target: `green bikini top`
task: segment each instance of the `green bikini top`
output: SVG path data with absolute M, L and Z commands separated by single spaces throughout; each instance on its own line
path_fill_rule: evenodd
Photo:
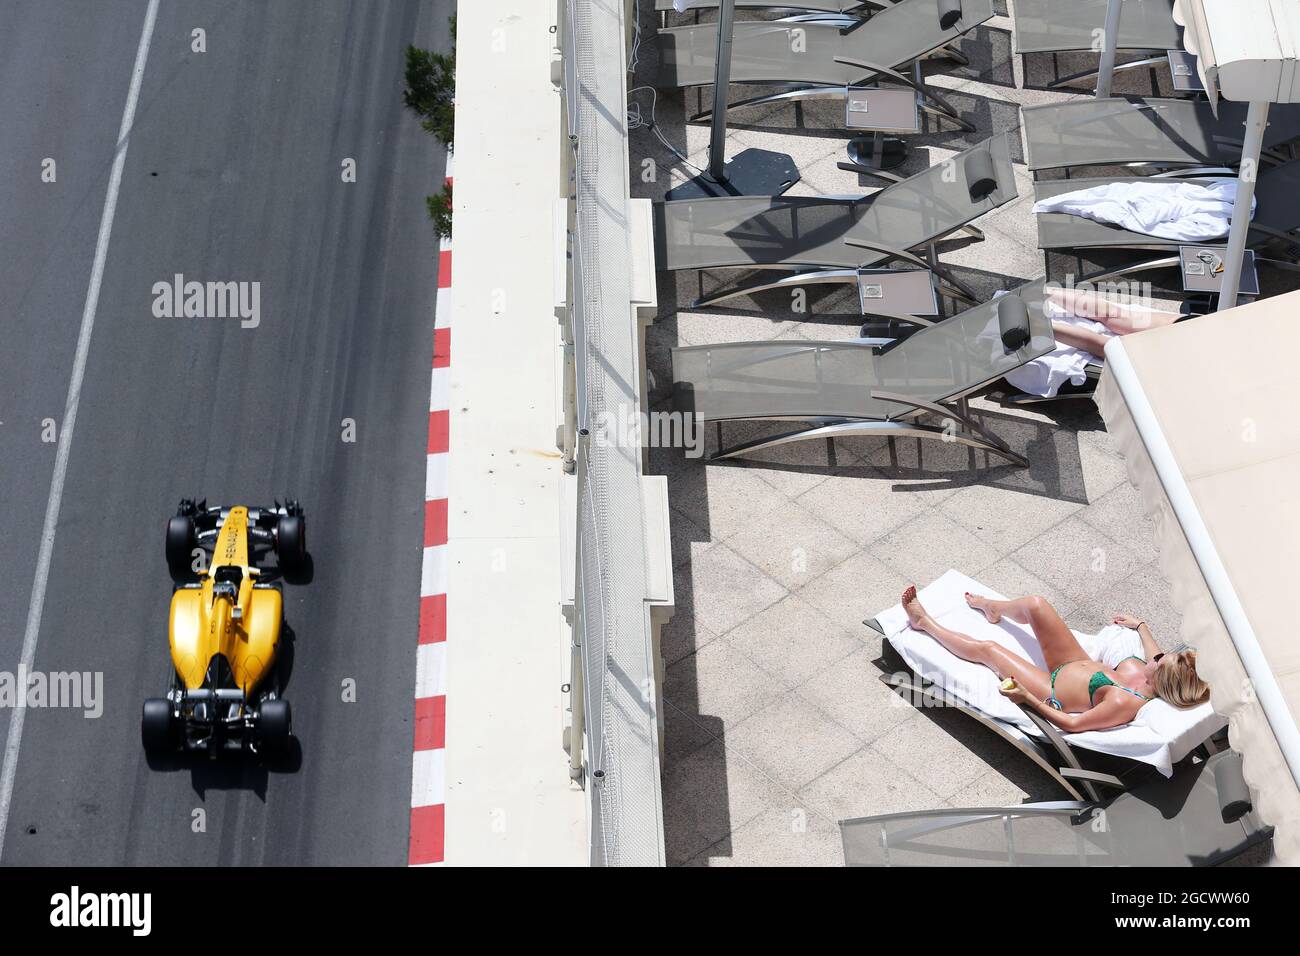
M 1104 686 L 1115 686 L 1145 701 L 1152 699 L 1123 685 L 1118 684 L 1107 677 L 1103 671 L 1096 671 L 1091 675 L 1088 686 L 1090 707 L 1094 705 L 1095 693 Z M 1057 710 L 1064 710 L 1063 706 L 1055 695 L 1055 682 L 1060 671 L 1070 662 L 1066 662 L 1053 669 L 1050 675 L 1051 694 L 1046 698 L 1046 703 Z M 1146 660 L 1133 654 L 1117 662 L 1116 667 L 1125 660 L 1132 659 L 1138 660 L 1145 664 Z
M 1102 671 L 1097 671 L 1090 676 L 1088 687 L 1090 706 L 1093 705 L 1093 698 L 1098 690 L 1106 686 L 1115 686 L 1145 701 L 1149 702 L 1150 698 L 1123 685 L 1118 684 L 1112 680 Z M 1123 660 L 1134 659 L 1146 663 L 1145 659 L 1131 655 L 1118 662 L 1123 664 Z

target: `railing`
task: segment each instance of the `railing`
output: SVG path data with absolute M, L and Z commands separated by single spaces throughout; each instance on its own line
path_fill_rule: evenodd
M 595 865 L 663 865 L 664 856 L 652 641 L 646 594 L 645 518 L 641 490 L 641 448 L 601 438 L 600 423 L 634 418 L 640 412 L 637 326 L 631 303 L 631 254 L 629 237 L 624 0 L 560 0 L 559 43 L 564 63 L 561 71 L 572 172 L 568 185 L 569 261 L 565 338 L 572 361 L 572 413 L 567 415 L 563 448 L 572 449 L 577 479 L 577 570 L 575 582 L 575 644 L 572 709 L 585 739 L 570 743 L 575 775 L 583 780 L 591 799 L 591 859 Z M 581 762 L 573 749 L 582 745 Z

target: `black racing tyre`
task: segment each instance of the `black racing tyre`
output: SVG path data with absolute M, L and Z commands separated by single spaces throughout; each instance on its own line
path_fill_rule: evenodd
M 188 516 L 173 516 L 168 522 L 165 548 L 168 567 L 173 579 L 186 580 L 194 577 L 193 564 L 193 551 L 197 544 L 197 539 L 194 520 Z
M 261 707 L 258 724 L 258 739 L 261 747 L 265 753 L 276 756 L 284 754 L 288 750 L 291 734 L 291 709 L 288 700 L 277 699 L 264 702 Z
M 276 552 L 282 572 L 289 575 L 297 575 L 305 570 L 307 559 L 306 532 L 306 520 L 304 515 L 287 515 L 279 518 L 276 533 Z
M 176 740 L 175 729 L 171 703 L 167 699 L 154 698 L 145 700 L 143 704 L 141 723 L 141 731 L 142 743 L 146 751 L 153 753 L 166 751 L 174 748 Z

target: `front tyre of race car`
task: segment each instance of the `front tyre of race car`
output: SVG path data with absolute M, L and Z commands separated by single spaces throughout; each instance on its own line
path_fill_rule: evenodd
M 175 749 L 177 741 L 176 722 L 173 717 L 171 702 L 165 699 L 156 698 L 144 700 L 141 721 L 141 734 L 143 746 L 147 752 L 157 753 Z
M 263 753 L 273 757 L 283 756 L 289 750 L 291 734 L 291 710 L 288 700 L 275 699 L 262 702 L 257 725 L 257 734 L 259 746 Z
M 306 528 L 305 515 L 299 514 L 286 515 L 279 518 L 276 529 L 276 553 L 282 572 L 291 577 L 300 576 L 305 572 L 307 563 Z
M 169 519 L 166 535 L 165 553 L 170 574 L 174 581 L 182 582 L 191 580 L 196 576 L 192 566 L 194 557 L 193 552 L 197 544 L 197 536 L 193 517 L 177 515 Z

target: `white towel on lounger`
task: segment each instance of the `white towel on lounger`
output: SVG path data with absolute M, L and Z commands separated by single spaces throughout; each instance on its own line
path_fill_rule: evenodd
M 1201 183 L 1174 182 L 1145 179 L 1117 181 L 1063 194 L 1035 202 L 1033 213 L 1066 213 L 1118 226 L 1133 232 L 1181 242 L 1203 242 L 1222 238 L 1229 232 L 1237 189 L 1236 179 L 1208 178 Z

